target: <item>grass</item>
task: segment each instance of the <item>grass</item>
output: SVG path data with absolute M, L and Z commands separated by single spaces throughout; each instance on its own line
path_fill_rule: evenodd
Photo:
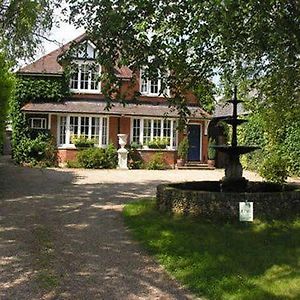
M 300 253 L 300 220 L 288 222 L 275 222 L 269 223 L 257 221 L 251 224 L 240 223 L 236 224 L 215 224 L 185 217 L 173 216 L 156 211 L 154 199 L 149 199 L 127 204 L 124 209 L 125 222 L 132 232 L 134 236 L 158 261 L 172 275 L 198 296 L 203 296 L 209 299 L 237 299 L 241 300 L 282 299 L 300 299 L 300 271 L 299 267 Z

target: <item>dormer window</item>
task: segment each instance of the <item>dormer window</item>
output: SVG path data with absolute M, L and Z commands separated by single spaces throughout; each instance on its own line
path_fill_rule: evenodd
M 166 94 L 169 95 L 169 91 L 167 90 L 166 89 L 163 93 L 161 90 L 162 81 L 161 78 L 157 77 L 159 78 L 151 79 L 147 78 L 144 70 L 141 70 L 140 73 L 140 91 L 142 95 L 149 96 L 165 96 L 162 94 Z
M 99 93 L 100 91 L 100 81 L 99 83 L 100 68 L 94 64 L 89 62 L 83 61 L 77 61 L 71 76 L 70 83 L 70 88 L 72 92 L 83 93 Z
M 73 72 L 71 73 L 70 84 L 70 88 L 71 92 L 78 93 L 94 93 L 92 94 L 100 93 L 100 84 L 99 79 L 101 68 L 95 63 L 96 59 L 96 47 L 90 40 L 86 40 L 72 49 L 71 56 L 73 59 Z

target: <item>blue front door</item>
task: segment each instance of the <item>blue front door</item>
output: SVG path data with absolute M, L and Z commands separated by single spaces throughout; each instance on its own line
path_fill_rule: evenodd
M 188 160 L 191 161 L 200 161 L 201 159 L 200 157 L 201 153 L 200 149 L 201 135 L 201 126 L 199 125 L 189 125 L 188 128 L 188 137 L 189 145 Z

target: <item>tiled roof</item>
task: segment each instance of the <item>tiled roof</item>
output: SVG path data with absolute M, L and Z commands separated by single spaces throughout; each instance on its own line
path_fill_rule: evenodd
M 231 116 L 233 112 L 233 108 L 232 104 L 228 103 L 220 103 L 216 105 L 213 115 L 214 118 L 219 118 Z M 238 103 L 237 108 L 237 114 L 240 115 L 247 115 L 248 113 L 244 108 L 243 104 L 242 103 Z
M 29 103 L 23 106 L 22 111 L 29 112 L 63 113 L 72 113 L 95 114 L 103 114 L 121 116 L 133 116 L 156 117 L 178 117 L 178 112 L 174 109 L 172 109 L 165 105 L 137 104 L 130 103 L 125 105 L 125 106 L 121 103 L 114 103 L 114 106 L 109 110 L 105 109 L 106 105 L 106 101 L 68 101 L 61 103 Z M 198 107 L 189 106 L 191 114 L 189 118 L 193 119 L 206 118 L 204 119 L 210 118 L 210 115 Z
M 68 50 L 73 43 L 80 43 L 86 39 L 86 34 L 79 35 L 80 36 L 57 49 L 51 52 L 32 63 L 19 69 L 18 72 L 19 74 L 32 75 L 63 75 L 63 70 L 62 66 L 58 62 L 58 58 L 64 53 Z M 120 68 L 115 68 L 116 75 L 120 78 L 132 78 L 132 71 L 127 67 L 124 66 Z

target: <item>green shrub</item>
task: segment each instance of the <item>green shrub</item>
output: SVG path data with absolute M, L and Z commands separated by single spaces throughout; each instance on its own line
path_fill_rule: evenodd
M 117 150 L 114 146 L 114 145 L 110 143 L 105 150 L 105 159 L 106 161 L 105 168 L 109 169 L 113 169 L 117 167 L 118 163 L 118 157 Z
M 288 162 L 288 168 L 291 174 L 297 175 L 300 176 L 300 121 L 298 120 L 293 123 L 289 125 L 286 131 L 286 135 L 284 143 L 282 146 L 282 152 L 285 158 Z
M 53 139 L 49 133 L 39 133 L 35 138 L 27 137 L 28 136 L 23 137 L 15 148 L 14 158 L 17 163 L 25 164 L 29 164 L 33 166 L 40 166 L 44 167 L 55 166 L 57 163 L 57 152 L 55 143 Z
M 142 148 L 142 145 L 138 143 L 134 142 L 133 141 L 130 145 L 129 149 L 133 149 L 136 150 Z
M 128 150 L 128 168 L 131 169 L 142 169 L 144 166 L 142 158 L 140 154 L 137 149 L 140 148 L 140 145 L 135 143 L 131 143 L 131 145 L 127 148 Z
M 66 167 L 69 168 L 81 168 L 81 166 L 78 161 L 79 160 L 70 160 L 69 162 L 69 159 L 66 163 Z
M 287 165 L 287 161 L 282 155 L 279 151 L 270 151 L 269 157 L 268 155 L 263 162 L 262 166 L 259 169 L 259 174 L 266 179 L 272 182 L 278 183 L 282 183 L 281 184 L 285 182 L 288 176 Z
M 241 156 L 241 162 L 243 167 L 249 170 L 258 171 L 261 165 L 262 165 L 267 154 L 267 150 L 265 148 L 268 142 L 266 134 L 264 130 L 264 122 L 261 116 L 257 114 L 254 114 L 248 117 L 248 123 L 243 124 L 243 125 L 238 127 L 238 139 L 240 144 L 243 145 L 253 146 L 257 146 L 261 147 L 261 150 L 257 150 L 248 154 Z
M 147 145 L 149 148 L 154 149 L 167 149 L 165 148 L 169 145 L 170 141 L 168 138 L 154 138 L 153 140 L 148 142 Z
M 105 162 L 105 150 L 102 148 L 88 148 L 90 149 L 81 150 L 77 155 L 77 159 L 80 166 L 86 168 L 95 168 L 99 169 L 100 168 L 104 168 Z
M 213 146 L 217 145 L 216 144 L 215 140 L 211 138 L 209 139 L 208 150 L 208 159 L 210 160 L 214 160 L 216 157 L 216 150 Z
M 146 168 L 149 170 L 162 170 L 167 169 L 167 166 L 163 158 L 163 154 L 161 153 L 155 153 L 148 163 L 146 164 Z
M 106 149 L 102 148 L 90 148 L 83 150 L 79 151 L 77 158 L 79 166 L 84 168 L 103 169 L 111 169 L 116 168 L 117 164 L 117 152 L 116 148 L 112 145 L 110 143 Z
M 188 154 L 189 148 L 189 144 L 187 136 L 186 138 L 185 136 L 179 144 L 178 149 L 178 157 L 183 158 L 181 159 L 186 159 Z

